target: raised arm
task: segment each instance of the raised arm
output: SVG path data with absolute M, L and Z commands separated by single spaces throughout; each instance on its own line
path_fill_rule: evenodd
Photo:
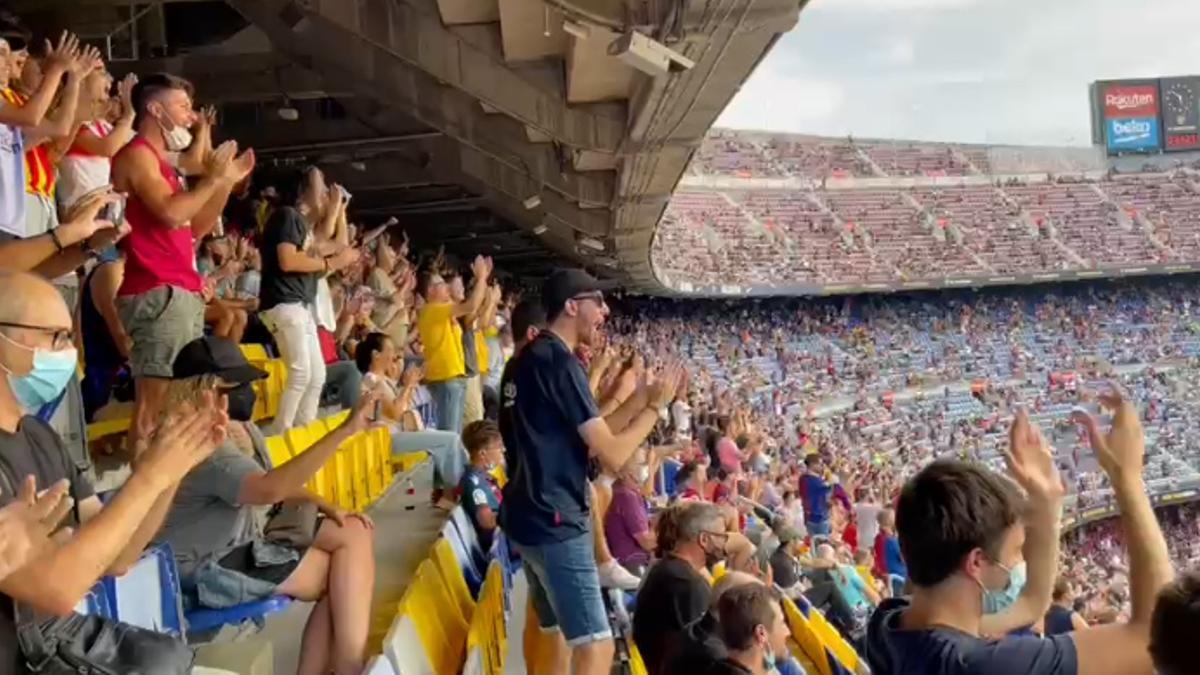
M 1016 414 L 1010 433 L 1010 448 L 1006 456 L 1009 472 L 1027 493 L 1026 536 L 1023 550 L 1027 566 L 1027 582 L 1012 606 L 996 614 L 984 615 L 979 629 L 984 635 L 999 636 L 1034 623 L 1044 615 L 1050 604 L 1058 561 L 1061 505 L 1065 490 L 1055 465 L 1053 455 L 1039 429 L 1030 422 L 1025 411 L 1021 410 Z
M 53 102 L 63 78 L 79 52 L 78 37 L 64 30 L 56 44 L 52 46 L 46 40 L 47 52 L 42 81 L 36 90 L 23 106 L 0 105 L 0 123 L 27 129 L 35 128 L 42 123 Z
M 1128 623 L 1096 627 L 1074 634 L 1080 675 L 1121 675 L 1127 673 L 1152 673 L 1153 667 L 1148 650 L 1151 617 L 1157 592 L 1175 577 L 1168 550 L 1143 482 L 1144 438 L 1141 424 L 1134 406 L 1115 388 L 1101 397 L 1101 402 L 1114 412 L 1112 429 L 1105 435 L 1094 417 L 1080 411 L 1072 417 L 1086 428 L 1093 451 L 1112 483 L 1119 509 L 1130 562 L 1131 616 Z
M 678 366 L 671 366 L 647 389 L 646 405 L 634 415 L 626 427 L 615 434 L 603 417 L 597 417 L 584 423 L 579 430 L 594 456 L 598 458 L 604 468 L 616 472 L 624 465 L 650 433 L 658 420 L 660 409 L 664 407 L 673 399 L 677 387 L 682 377 L 682 369 Z
M 327 434 L 312 446 L 286 463 L 266 472 L 249 476 L 245 479 L 239 489 L 238 502 L 245 505 L 268 505 L 291 498 L 303 497 L 305 493 L 304 484 L 320 470 L 344 443 L 356 433 L 366 428 L 369 424 L 367 417 L 373 409 L 377 395 L 372 393 L 362 397 L 358 406 L 341 426 Z
M 110 132 L 102 138 L 96 136 L 85 129 L 79 130 L 75 138 L 75 145 L 87 152 L 97 156 L 111 158 L 134 137 L 133 123 L 135 118 L 134 109 L 131 102 L 131 91 L 137 80 L 136 75 L 130 74 L 123 79 L 119 85 L 119 97 L 122 104 L 122 114 Z
M 477 256 L 472 265 L 473 278 L 471 291 L 465 301 L 454 306 L 452 314 L 454 318 L 473 315 L 481 308 L 488 291 L 488 278 L 492 271 L 492 259 L 481 256 Z

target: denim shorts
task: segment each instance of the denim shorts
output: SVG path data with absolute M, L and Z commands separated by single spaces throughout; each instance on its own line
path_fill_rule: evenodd
M 809 535 L 813 537 L 822 536 L 828 537 L 831 533 L 831 524 L 829 520 L 819 521 L 821 522 L 806 521 L 806 528 Z
M 610 639 L 612 634 L 601 592 L 595 556 L 593 536 L 590 531 L 569 539 L 544 545 L 528 546 L 513 542 L 514 549 L 521 555 L 530 587 L 531 599 L 543 631 L 561 630 L 569 647 Z

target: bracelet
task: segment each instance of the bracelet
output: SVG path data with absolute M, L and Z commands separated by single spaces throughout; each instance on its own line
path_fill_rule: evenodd
M 58 253 L 64 252 L 65 248 L 58 236 L 56 229 L 50 229 L 48 233 L 52 241 L 55 246 Z

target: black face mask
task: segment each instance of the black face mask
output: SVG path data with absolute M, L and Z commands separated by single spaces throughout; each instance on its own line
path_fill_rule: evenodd
M 256 394 L 251 385 L 247 383 L 225 391 L 228 398 L 228 413 L 231 420 L 243 422 L 251 422 L 256 402 Z

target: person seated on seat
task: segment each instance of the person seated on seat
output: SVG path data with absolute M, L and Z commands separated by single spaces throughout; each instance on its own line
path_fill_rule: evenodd
M 723 593 L 716 604 L 717 632 L 727 652 L 726 657 L 709 665 L 704 671 L 704 675 L 766 675 L 775 671 L 778 661 L 785 661 L 789 656 L 787 644 L 790 631 L 782 611 L 779 593 L 774 589 L 761 584 L 750 583 L 734 587 Z
M 640 577 L 650 564 L 652 553 L 656 548 L 655 535 L 650 526 L 648 509 L 643 490 L 651 476 L 650 467 L 647 463 L 647 450 L 639 449 L 618 472 L 611 489 L 612 495 L 609 507 L 605 515 L 604 531 L 610 549 L 617 562 L 634 575 Z
M 68 528 L 58 532 L 50 545 L 35 541 L 24 564 L 11 560 L 0 585 L 0 673 L 27 672 L 24 653 L 18 643 L 14 611 L 16 602 L 39 613 L 39 618 L 22 622 L 22 627 L 46 642 L 58 639 L 60 650 L 71 652 L 88 649 L 74 642 L 84 624 L 98 630 L 138 630 L 80 618 L 44 621 L 46 614 L 67 618 L 103 574 L 124 574 L 136 561 L 159 528 L 180 479 L 212 453 L 225 436 L 227 419 L 211 396 L 189 410 L 172 410 L 171 425 L 158 428 L 133 466 L 131 475 L 107 504 L 101 504 L 86 474 L 78 467 L 59 436 L 45 423 L 29 413 L 61 395 L 76 367 L 77 356 L 72 337 L 72 316 L 59 292 L 46 280 L 27 273 L 0 272 L 0 367 L 9 374 L 0 380 L 0 475 L 8 486 L 0 490 L 0 505 L 22 504 L 47 511 L 43 517 L 28 511 L 24 515 L 39 520 L 43 528 L 54 529 L 62 515 L 35 498 L 36 489 L 50 489 L 42 499 L 54 500 L 66 492 L 75 504 Z M 158 663 L 142 663 L 141 672 L 177 672 Z M 5 537 L 0 538 L 10 550 L 20 544 Z
M 735 532 L 727 532 L 725 518 L 715 505 L 702 502 L 686 502 L 671 507 L 660 515 L 656 533 L 659 561 L 649 569 L 638 595 L 638 604 L 633 619 L 633 638 L 651 675 L 672 673 L 671 665 L 694 636 L 688 633 L 688 627 L 700 620 L 708 610 L 711 599 L 710 567 L 727 558 L 729 569 L 745 568 L 755 549 L 745 537 Z
M 681 501 L 706 501 L 704 496 L 707 479 L 707 467 L 695 461 L 685 463 L 677 473 L 676 482 L 676 500 Z
M 434 474 L 432 502 L 439 508 L 446 510 L 452 509 L 456 503 L 453 494 L 462 477 L 467 454 L 459 435 L 452 432 L 424 428 L 423 423 L 413 409 L 412 398 L 422 378 L 422 368 L 412 365 L 400 372 L 403 363 L 391 338 L 380 332 L 369 333 L 357 347 L 355 357 L 358 368 L 363 374 L 363 395 L 374 395 L 380 403 L 382 420 L 390 426 L 392 453 L 396 455 L 420 451 L 429 451 L 434 463 Z
M 208 459 L 186 475 L 175 495 L 158 541 L 169 543 L 175 552 L 185 593 L 204 607 L 222 608 L 278 595 L 315 602 L 304 631 L 298 673 L 361 673 L 365 660 L 374 579 L 373 524 L 365 514 L 349 514 L 306 489 L 305 485 L 334 455 L 339 446 L 367 427 L 375 399 L 366 396 L 342 425 L 281 466 L 272 468 L 262 435 L 250 421 L 256 399 L 251 383 L 267 375 L 248 363 L 237 346 L 220 338 L 204 337 L 186 344 L 173 364 L 174 378 L 168 390 L 168 400 L 185 404 L 213 390 L 223 393 L 231 422 L 228 440 Z M 279 506 L 263 531 L 254 523 L 259 507 Z
M 498 526 L 497 517 L 501 500 L 501 491 L 491 473 L 498 466 L 503 465 L 503 443 L 497 424 L 486 419 L 467 424 L 463 433 L 463 441 L 471 460 L 463 473 L 459 487 L 463 507 L 469 515 L 483 550 L 490 550 L 495 530 Z
M 1183 574 L 1159 591 L 1151 622 L 1149 651 L 1158 675 L 1185 675 L 1196 672 L 1197 657 L 1195 647 L 1196 636 L 1200 634 L 1200 573 L 1194 570 Z

